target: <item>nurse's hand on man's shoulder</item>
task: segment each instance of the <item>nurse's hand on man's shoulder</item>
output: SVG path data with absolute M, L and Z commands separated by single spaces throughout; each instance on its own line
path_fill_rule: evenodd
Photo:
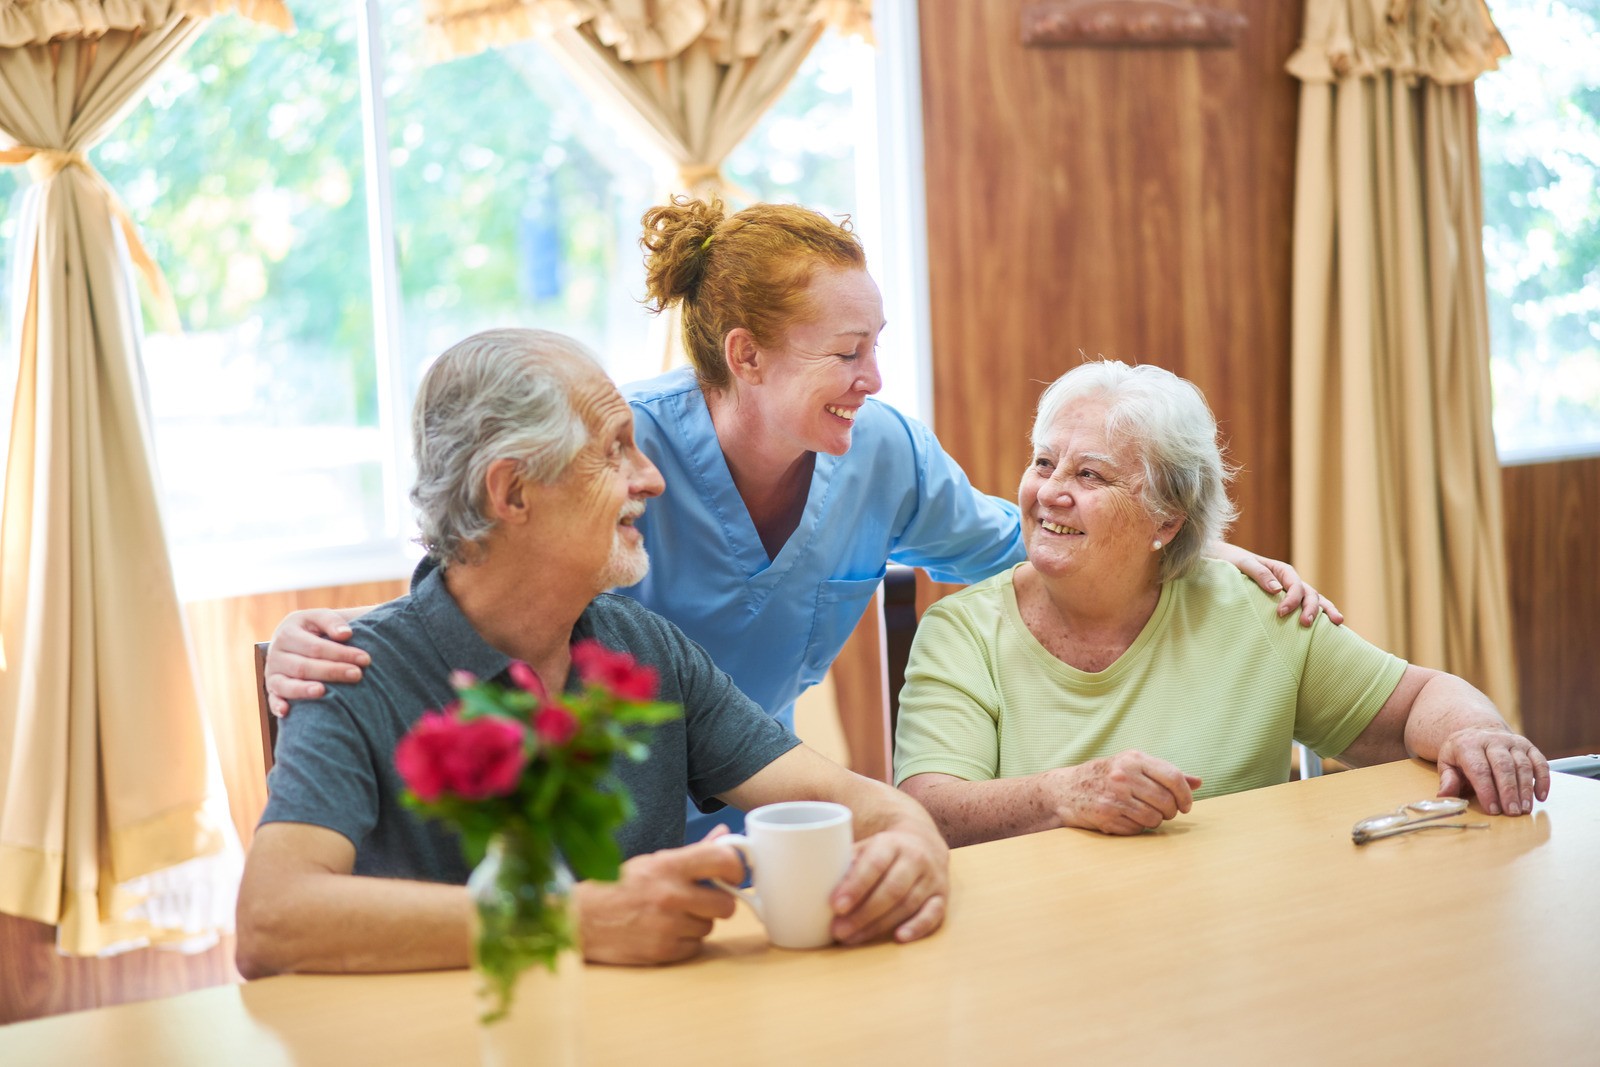
M 347 644 L 352 632 L 348 623 L 351 613 L 330 609 L 306 609 L 293 612 L 285 617 L 274 631 L 267 657 L 265 678 L 270 710 L 280 717 L 287 715 L 290 700 L 317 699 L 326 693 L 324 682 L 351 683 L 361 680 L 361 668 L 370 665 L 370 658 L 365 651 Z

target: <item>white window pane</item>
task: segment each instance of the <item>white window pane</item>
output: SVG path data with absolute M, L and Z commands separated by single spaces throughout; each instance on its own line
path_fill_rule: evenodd
M 14 335 L 13 300 L 16 279 L 12 273 L 19 268 L 19 258 L 16 253 L 17 212 L 20 205 L 19 187 L 26 180 L 20 180 L 17 168 L 0 168 L 0 255 L 0 343 L 5 346 L 0 352 L 0 478 L 3 478 L 8 451 L 17 371 L 17 339 Z
M 542 46 L 530 41 L 429 65 L 416 0 L 383 5 L 386 83 L 398 266 L 403 297 L 403 350 L 399 355 L 412 393 L 427 363 L 452 344 L 481 329 L 510 326 L 538 327 L 570 334 L 595 349 L 613 373 L 625 379 L 654 369 L 645 353 L 648 318 L 642 309 L 643 269 L 638 240 L 641 215 L 655 199 L 658 162 L 645 156 L 596 117 L 595 108 Z
M 1600 71 L 1593 59 L 1600 51 L 1600 5 L 1541 0 L 1499 0 L 1492 12 L 1514 53 L 1497 71 L 1480 78 L 1477 89 L 1485 210 L 1484 246 L 1488 286 L 1496 441 L 1503 459 L 1600 451 Z
M 379 396 L 364 148 L 359 2 L 297 9 L 298 31 L 286 37 L 235 19 L 217 20 L 94 154 L 95 163 L 123 195 L 173 286 L 186 332 L 158 335 L 147 311 L 145 352 L 167 523 L 181 577 L 205 564 L 271 570 L 268 580 L 231 575 L 232 587 L 203 595 L 343 580 L 331 571 L 308 574 L 307 553 L 351 571 L 348 580 L 379 576 L 369 568 L 403 566 L 384 470 L 408 465 L 381 424 L 406 420 L 420 370 L 443 349 L 478 329 L 507 325 L 533 325 L 574 334 L 597 350 L 619 380 L 656 372 L 660 353 L 644 308 L 640 216 L 665 190 L 672 168 L 578 88 L 540 44 L 529 42 L 441 64 L 425 64 L 417 0 L 378 4 L 386 126 L 378 141 L 386 145 L 397 281 L 396 391 Z M 834 215 L 851 213 L 870 240 L 872 223 L 858 215 L 859 148 L 875 135 L 859 86 L 873 72 L 870 48 L 828 36 L 776 107 L 728 162 L 731 176 L 758 198 L 799 201 Z M 380 565 L 374 545 L 390 548 Z
M 729 180 L 759 201 L 800 203 L 831 216 L 859 215 L 856 169 L 857 124 L 856 89 L 861 77 L 871 78 L 873 55 L 871 47 L 858 39 L 845 38 L 830 30 L 818 42 L 785 92 L 730 155 L 723 169 Z M 870 114 L 859 119 L 871 122 Z
M 145 356 L 168 535 L 181 571 L 187 557 L 230 544 L 243 562 L 279 552 L 364 543 L 395 535 L 385 529 L 381 472 L 386 449 L 377 428 L 356 20 L 349 4 L 298 7 L 296 33 L 286 36 L 235 18 L 218 19 L 94 153 L 95 163 L 121 193 L 174 289 L 185 333 L 162 335 L 148 317 Z

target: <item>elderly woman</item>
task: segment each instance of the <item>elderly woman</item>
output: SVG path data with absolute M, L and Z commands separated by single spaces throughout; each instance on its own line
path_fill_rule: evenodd
M 792 729 L 795 700 L 823 677 L 858 622 L 891 561 L 927 569 L 937 580 L 965 584 L 1007 569 L 1024 558 L 1021 524 L 1014 504 L 978 491 L 925 425 L 872 398 L 881 386 L 875 348 L 886 319 L 859 240 L 847 226 L 798 205 L 760 204 L 729 214 L 720 203 L 679 198 L 650 210 L 643 219 L 648 295 L 655 311 L 680 306 L 689 366 L 623 389 L 634 410 L 638 444 L 664 474 L 667 490 L 637 522 L 656 564 L 645 580 L 621 591 L 678 624 L 767 712 Z M 286 698 L 317 698 L 325 681 L 355 681 L 363 654 L 318 635 L 344 640 L 350 631 L 338 612 L 312 611 L 289 616 L 275 633 L 267 681 L 280 713 Z M 1322 602 L 1287 566 L 1220 544 L 1214 548 L 1281 602 L 1261 597 L 1263 607 L 1312 622 Z M 691 819 L 691 839 L 711 829 L 714 819 Z
M 1033 430 L 1033 454 L 1018 491 L 1028 562 L 937 602 L 920 623 L 903 690 L 895 753 L 896 783 L 927 806 L 953 846 L 1068 825 L 1117 834 L 1135 834 L 1190 810 L 1191 800 L 1287 781 L 1290 739 L 1357 766 L 1416 755 L 1439 764 L 1441 796 L 1473 791 L 1489 814 L 1522 814 L 1548 793 L 1548 763 L 1530 742 L 1511 731 L 1484 695 L 1458 677 L 1408 664 L 1321 618 L 1308 629 L 1283 619 L 1234 568 L 1202 557 L 1233 517 L 1215 421 L 1196 387 L 1158 367 L 1088 362 L 1059 378 L 1042 396 Z

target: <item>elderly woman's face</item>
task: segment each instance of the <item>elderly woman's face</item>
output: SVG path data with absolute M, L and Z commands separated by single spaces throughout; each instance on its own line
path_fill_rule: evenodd
M 1132 570 L 1154 574 L 1159 562 L 1151 544 L 1162 532 L 1161 522 L 1149 515 L 1139 498 L 1144 472 L 1132 445 L 1108 440 L 1105 431 L 1106 401 L 1094 398 L 1072 402 L 1062 409 L 1037 444 L 1018 491 L 1028 558 L 1037 571 L 1048 577 L 1079 573 L 1125 573 Z

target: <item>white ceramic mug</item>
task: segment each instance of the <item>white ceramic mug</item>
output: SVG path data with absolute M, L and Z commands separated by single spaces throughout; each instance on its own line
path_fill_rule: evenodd
M 853 851 L 852 812 L 841 804 L 816 801 L 794 801 L 761 806 L 747 813 L 744 834 L 728 834 L 716 840 L 739 851 L 751 873 L 752 887 L 742 890 L 721 882 L 714 883 L 749 904 L 766 927 L 772 945 L 796 949 L 821 947 L 832 943 L 831 925 L 835 916 L 828 899 L 849 868 Z

